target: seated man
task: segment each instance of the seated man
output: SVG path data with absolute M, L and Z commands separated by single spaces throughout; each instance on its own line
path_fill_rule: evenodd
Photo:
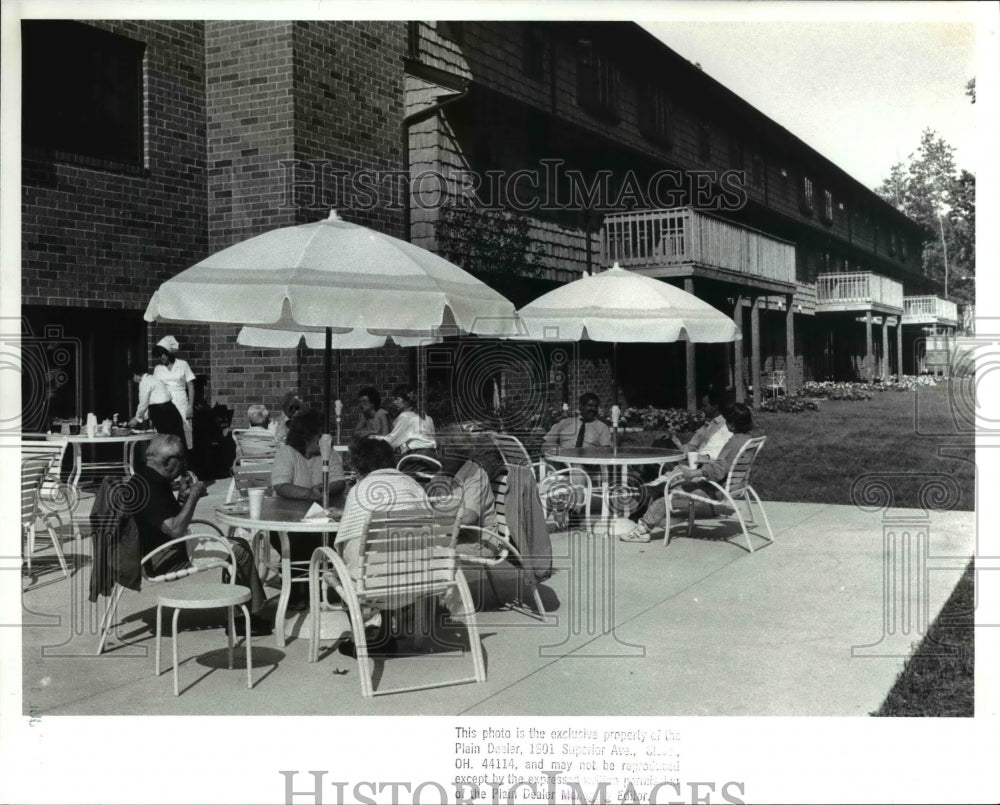
M 207 494 L 205 482 L 199 481 L 190 484 L 182 480 L 178 497 L 174 496 L 172 485 L 185 474 L 184 447 L 180 438 L 170 434 L 161 434 L 153 438 L 146 447 L 144 465 L 137 466 L 135 474 L 127 483 L 129 495 L 126 499 L 135 501 L 138 507 L 134 516 L 143 555 L 171 540 L 184 536 L 194 515 L 197 501 Z M 251 589 L 251 629 L 254 636 L 270 635 L 272 628 L 259 614 L 266 602 L 266 596 L 258 574 L 250 547 L 244 539 L 230 538 L 236 561 L 236 583 Z M 160 575 L 187 567 L 190 563 L 186 543 L 177 543 L 153 558 L 147 568 L 150 575 Z
M 717 459 L 722 449 L 729 439 L 731 435 L 726 426 L 726 420 L 721 411 L 719 395 L 714 392 L 709 392 L 701 398 L 701 407 L 708 422 L 695 432 L 688 442 L 682 444 L 673 430 L 668 431 L 668 436 L 673 443 L 684 452 L 696 452 L 707 456 L 713 460 Z
M 269 429 L 270 413 L 266 406 L 259 404 L 249 406 L 247 414 L 249 426 L 248 430 L 238 435 L 237 440 L 238 454 L 241 459 L 252 461 L 274 457 L 278 446 L 277 442 L 273 434 Z
M 599 399 L 596 394 L 589 392 L 579 396 L 579 414 L 574 417 L 567 417 L 554 424 L 543 439 L 543 449 L 550 450 L 564 448 L 597 447 L 611 447 L 611 432 L 608 426 L 597 418 Z
M 740 449 L 750 438 L 752 427 L 752 415 L 749 407 L 739 402 L 727 407 L 724 413 L 727 430 L 731 434 L 717 458 L 709 461 L 696 468 L 677 468 L 668 484 L 682 483 L 682 488 L 699 491 L 707 496 L 714 496 L 718 492 L 704 481 L 708 480 L 723 484 Z M 669 529 L 670 524 L 667 520 L 666 501 L 664 497 L 656 497 L 633 530 L 618 537 L 624 542 L 650 542 L 650 531 L 661 526 Z
M 282 415 L 280 418 L 269 421 L 268 427 L 278 444 L 284 444 L 287 435 L 290 422 L 304 407 L 303 402 L 296 393 L 290 391 L 285 394 L 281 402 Z

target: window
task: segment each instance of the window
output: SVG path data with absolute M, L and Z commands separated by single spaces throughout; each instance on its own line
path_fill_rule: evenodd
M 800 197 L 799 202 L 800 210 L 808 215 L 812 215 L 814 210 L 814 193 L 812 180 L 809 177 L 803 176 L 800 188 Z
M 754 186 L 759 187 L 763 184 L 764 170 L 764 162 L 763 157 L 760 151 L 755 151 L 752 158 L 751 175 L 751 181 Z
M 34 148 L 99 159 L 141 164 L 143 157 L 143 62 L 145 45 L 80 23 L 64 20 L 27 20 L 22 22 L 22 142 L 29 149 Z
M 524 37 L 523 70 L 526 75 L 536 80 L 542 80 L 544 73 L 545 49 L 545 35 L 542 26 L 536 23 L 527 23 L 524 27 Z
M 833 201 L 832 192 L 826 189 L 823 193 L 823 204 L 821 216 L 823 221 L 828 224 L 831 224 L 833 220 Z
M 597 48 L 591 40 L 579 40 L 578 45 L 577 76 L 577 99 L 580 106 L 592 114 L 610 122 L 618 122 L 618 70 L 606 55 Z
M 708 162 L 711 158 L 711 126 L 706 122 L 700 123 L 698 134 L 698 146 L 699 160 L 703 162 Z
M 729 142 L 729 167 L 736 170 L 742 170 L 744 167 L 742 144 L 735 135 L 730 135 Z
M 888 231 L 887 234 L 887 250 L 890 255 L 895 255 L 897 250 L 896 247 L 897 235 L 895 231 Z
M 639 131 L 649 140 L 669 148 L 673 147 L 674 138 L 673 125 L 673 110 L 671 102 L 664 91 L 659 87 L 651 83 L 646 83 L 641 91 L 638 121 Z
M 908 246 L 906 237 L 900 237 L 899 242 L 900 259 L 906 260 L 908 256 Z

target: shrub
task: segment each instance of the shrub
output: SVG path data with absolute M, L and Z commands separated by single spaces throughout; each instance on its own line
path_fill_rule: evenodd
M 819 404 L 813 399 L 792 396 L 767 399 L 761 403 L 759 410 L 766 412 L 795 413 L 799 413 L 807 411 L 815 411 L 819 410 Z

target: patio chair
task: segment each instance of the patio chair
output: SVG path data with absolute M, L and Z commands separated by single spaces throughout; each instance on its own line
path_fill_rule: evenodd
M 43 479 L 39 492 L 39 502 L 46 520 L 55 519 L 61 527 L 63 512 L 70 518 L 77 501 L 77 491 L 60 480 L 60 472 L 68 445 L 68 441 L 55 438 L 48 438 L 44 440 L 23 439 L 20 444 L 22 461 L 29 458 L 47 459 L 50 465 Z
M 769 382 L 766 388 L 770 390 L 773 398 L 777 398 L 778 392 L 787 393 L 786 382 L 786 372 L 782 370 L 776 370 L 771 372 Z
M 59 537 L 49 520 L 52 514 L 44 510 L 41 504 L 42 488 L 50 469 L 51 457 L 46 455 L 29 456 L 21 461 L 21 522 L 24 545 L 24 557 L 28 571 L 32 571 L 32 559 L 35 549 L 36 526 L 39 522 L 43 523 L 51 541 L 57 559 L 65 578 L 69 577 L 68 568 Z
M 141 580 L 150 584 L 156 584 L 176 581 L 207 570 L 220 569 L 228 573 L 229 583 L 235 585 L 236 563 L 232 548 L 222 535 L 220 530 L 212 522 L 201 520 L 191 520 L 190 529 L 197 527 L 202 530 L 168 541 L 139 559 Z M 158 575 L 148 575 L 146 563 L 169 547 L 186 542 L 193 543 L 193 548 L 189 549 L 190 565 L 182 569 Z M 96 654 L 102 654 L 110 631 L 115 624 L 115 619 L 120 599 L 126 588 L 116 580 L 111 597 L 100 624 L 100 636 Z M 119 531 L 127 525 L 128 518 L 122 518 Z M 157 655 L 157 671 L 159 671 L 159 659 Z
M 236 461 L 242 464 L 265 461 L 273 461 L 279 446 L 273 433 L 266 431 L 238 428 L 231 430 L 236 448 Z
M 519 439 L 513 436 L 494 432 L 490 434 L 493 443 L 500 454 L 506 466 L 519 466 L 531 468 L 534 474 L 543 508 L 547 521 L 552 510 L 562 515 L 572 508 L 582 508 L 584 513 L 584 528 L 590 530 L 590 502 L 595 494 L 590 476 L 584 471 L 578 468 L 557 469 L 545 461 L 532 462 L 528 453 Z
M 695 516 L 695 504 L 704 503 L 713 507 L 724 505 L 732 509 L 739 523 L 750 554 L 755 550 L 748 533 L 747 524 L 756 524 L 754 519 L 753 504 L 757 505 L 767 531 L 766 542 L 774 542 L 773 533 L 759 496 L 749 484 L 750 474 L 755 460 L 766 441 L 766 436 L 748 439 L 735 458 L 724 485 L 702 478 L 701 483 L 708 485 L 722 495 L 720 500 L 698 491 L 686 490 L 668 482 L 665 491 L 667 514 L 669 519 L 675 498 L 688 501 L 688 524 L 687 537 L 692 534 Z M 747 518 L 743 517 L 736 501 L 745 501 L 747 509 Z M 669 545 L 671 535 L 668 522 L 663 546 Z
M 359 567 L 350 570 L 335 549 L 319 547 L 313 553 L 309 575 L 312 622 L 309 661 L 316 662 L 319 653 L 321 611 L 331 608 L 326 602 L 325 587 L 332 587 L 347 606 L 359 668 L 360 682 L 364 698 L 486 680 L 486 670 L 473 601 L 456 554 L 454 517 L 436 517 L 430 508 L 374 512 L 361 539 Z M 458 592 L 463 608 L 462 617 L 466 619 L 473 669 L 470 675 L 399 687 L 375 689 L 372 681 L 373 667 L 365 634 L 365 608 L 375 607 L 387 618 L 389 612 L 415 604 L 415 611 L 426 599 L 435 599 L 450 591 Z
M 271 487 L 271 474 L 273 459 L 244 463 L 238 460 L 234 463 L 231 472 L 232 478 L 225 502 L 230 503 L 235 497 L 246 498 L 248 489 L 252 487 Z
M 442 470 L 442 464 L 435 458 L 418 453 L 411 453 L 404 456 L 397 462 L 396 469 L 412 477 L 424 486 Z

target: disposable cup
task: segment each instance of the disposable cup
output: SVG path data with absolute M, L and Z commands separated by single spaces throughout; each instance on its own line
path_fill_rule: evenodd
M 698 461 L 699 453 L 695 452 L 687 452 L 687 462 L 689 468 L 694 469 L 698 467 Z
M 262 487 L 255 487 L 247 490 L 249 505 L 249 515 L 251 519 L 261 519 L 263 501 L 266 489 Z

